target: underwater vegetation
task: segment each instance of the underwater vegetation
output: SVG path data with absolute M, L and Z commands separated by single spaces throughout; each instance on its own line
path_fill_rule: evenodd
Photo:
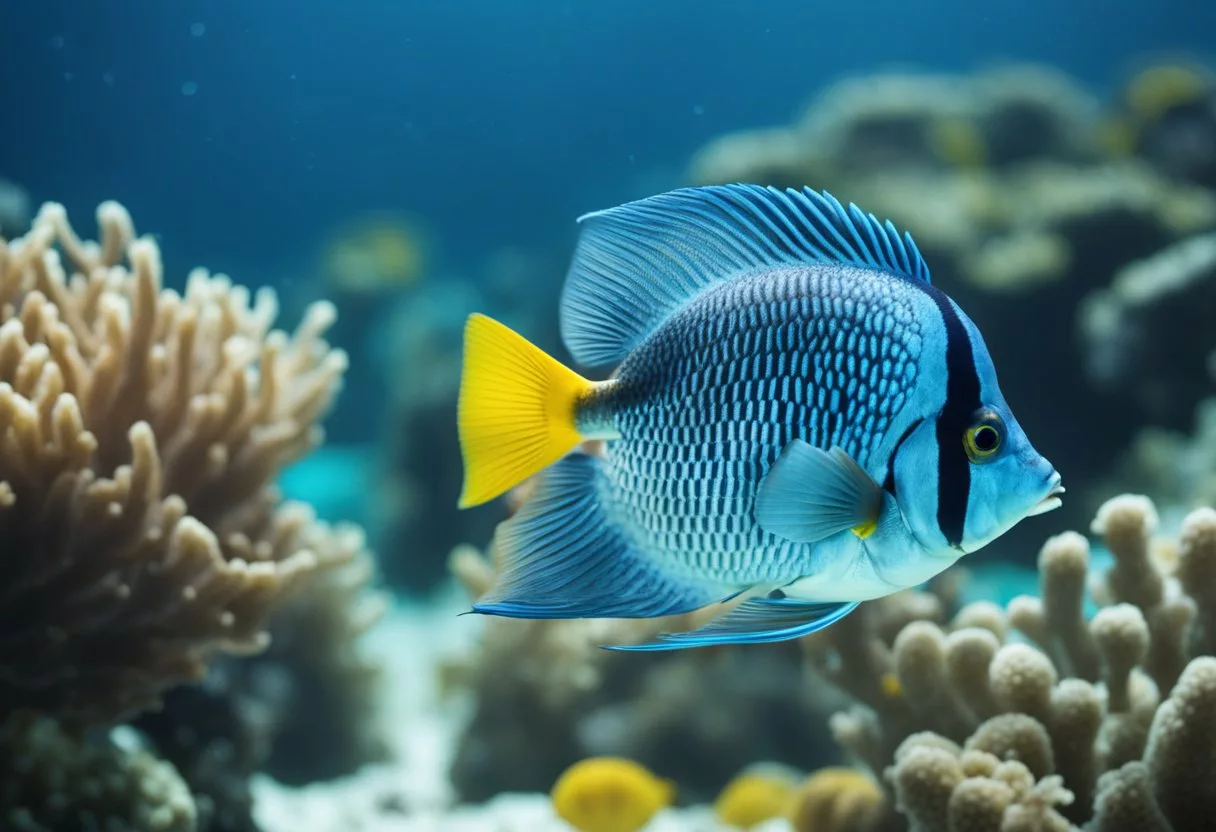
M 576 227 L 556 230 L 552 249 L 507 250 L 467 268 L 444 264 L 424 222 L 406 214 L 359 214 L 320 243 L 312 305 L 200 269 L 178 282 L 165 275 L 159 247 L 115 201 L 99 206 L 95 243 L 53 202 L 31 212 L 27 196 L 0 199 L 0 830 L 145 832 L 887 832 L 1207 831 L 1216 812 L 1216 100 L 1211 71 L 1190 61 L 1158 61 L 1130 74 L 1108 101 L 1049 67 L 1011 67 L 968 75 L 893 73 L 847 79 L 821 92 L 792 123 L 711 138 L 670 188 L 744 182 L 829 192 L 909 231 L 940 289 L 976 322 L 1018 422 L 1068 483 L 1067 502 L 917 586 L 861 604 L 827 628 L 779 642 L 640 653 L 608 651 L 715 624 L 728 607 L 696 605 L 659 618 L 514 618 L 456 615 L 495 597 L 512 565 L 507 530 L 537 504 L 536 477 L 463 515 L 456 408 L 466 317 L 484 309 L 562 364 L 561 291 Z M 382 441 L 373 448 L 325 447 L 322 425 L 356 364 L 388 391 Z M 376 345 L 376 355 L 348 360 L 335 333 L 344 325 Z M 324 506 L 359 502 L 368 530 L 330 520 Z M 330 490 L 280 475 L 302 459 Z

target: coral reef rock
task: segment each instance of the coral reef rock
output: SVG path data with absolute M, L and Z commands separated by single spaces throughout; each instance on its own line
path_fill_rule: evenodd
M 6 719 L 0 726 L 0 828 L 17 832 L 60 832 L 64 830 L 114 830 L 118 832 L 194 832 L 198 829 L 195 805 L 191 793 L 173 766 L 128 743 L 120 743 L 109 737 L 94 743 L 85 743 L 62 732 L 53 719 L 23 717 Z
M 1071 531 L 1049 539 L 1040 552 L 1041 596 L 1017 596 L 1005 610 L 983 601 L 964 606 L 946 626 L 923 616 L 904 625 L 892 639 L 875 623 L 875 610 L 804 640 L 812 661 L 856 698 L 857 704 L 833 717 L 832 728 L 842 746 L 894 789 L 894 804 L 921 832 L 974 829 L 1068 830 L 1077 822 L 1096 832 L 1135 828 L 1202 830 L 1216 811 L 1216 740 L 1216 531 L 1216 510 L 1200 508 L 1187 515 L 1177 540 L 1156 538 L 1157 510 L 1145 497 L 1126 495 L 1105 502 L 1091 525 L 1113 555 L 1112 566 L 1091 574 L 1089 540 Z M 1086 587 L 1098 613 L 1085 617 Z

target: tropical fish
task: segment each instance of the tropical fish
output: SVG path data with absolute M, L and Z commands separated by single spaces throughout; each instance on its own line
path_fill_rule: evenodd
M 560 301 L 562 338 L 576 362 L 595 367 L 619 366 L 607 381 L 587 381 L 500 323 L 476 313 L 467 321 L 458 420 L 466 474 L 460 506 L 483 504 L 540 471 L 530 499 L 496 533 L 500 569 L 495 586 L 472 607 L 478 613 L 524 618 L 667 617 L 735 598 L 738 606 L 702 628 L 616 649 L 658 649 L 796 638 L 829 625 L 868 600 L 922 583 L 1022 520 L 1061 505 L 1061 476 L 1031 444 L 1002 394 L 981 332 L 954 301 L 930 283 L 929 269 L 910 236 L 825 192 L 733 185 L 681 189 L 580 217 L 582 228 Z M 602 454 L 579 451 L 585 440 L 602 440 Z

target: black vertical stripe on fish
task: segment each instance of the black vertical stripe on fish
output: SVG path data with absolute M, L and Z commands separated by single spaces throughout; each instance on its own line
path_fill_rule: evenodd
M 895 465 L 898 453 L 905 441 L 912 433 L 923 421 L 924 421 L 923 418 L 914 421 L 903 431 L 892 450 L 889 460 L 887 473 L 883 483 L 883 488 L 894 497 L 896 496 Z
M 939 529 L 952 547 L 959 547 L 962 543 L 970 490 L 970 463 L 962 439 L 974 412 L 981 407 L 981 387 L 976 370 L 972 346 L 966 327 L 946 296 L 937 290 L 926 288 L 927 293 L 933 298 L 943 317 L 946 335 L 946 363 L 947 379 L 945 404 L 936 426 L 938 450 L 938 499 L 937 516 Z

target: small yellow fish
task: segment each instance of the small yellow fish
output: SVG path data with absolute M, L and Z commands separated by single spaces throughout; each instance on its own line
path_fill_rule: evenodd
M 324 266 L 327 280 L 335 288 L 343 292 L 359 294 L 376 294 L 409 287 L 419 282 L 426 267 L 426 246 L 423 232 L 407 218 L 393 214 L 371 214 L 356 219 L 339 230 L 324 250 Z
M 797 793 L 798 783 L 790 774 L 780 771 L 756 768 L 741 773 L 727 784 L 714 802 L 714 813 L 725 824 L 746 830 L 772 819 L 785 816 L 790 809 L 793 797 Z
M 671 781 L 658 777 L 636 762 L 616 757 L 596 757 L 583 760 L 569 767 L 558 779 L 550 793 L 556 814 L 580 832 L 639 832 L 663 808 L 671 804 L 675 796 L 675 785 Z

